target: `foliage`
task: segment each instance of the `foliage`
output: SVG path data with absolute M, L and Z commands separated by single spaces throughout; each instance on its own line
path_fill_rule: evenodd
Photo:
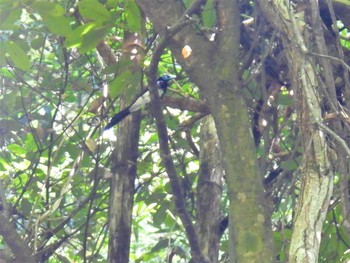
M 103 126 L 113 113 L 119 110 L 118 100 L 120 93 L 127 92 L 131 98 L 140 91 L 138 77 L 133 74 L 130 63 L 119 59 L 116 65 L 105 65 L 95 48 L 101 41 L 106 41 L 118 58 L 123 52 L 123 40 L 127 31 L 142 33 L 142 14 L 134 0 L 31 1 L 5 0 L 0 3 L 1 56 L 0 121 L 0 209 L 10 214 L 17 231 L 42 261 L 59 262 L 105 262 L 108 254 L 108 209 L 111 154 L 116 139 L 113 133 L 103 133 Z M 283 73 L 284 62 L 278 61 L 282 45 L 272 30 L 253 25 L 256 35 L 261 41 L 255 41 L 248 28 L 242 30 L 243 41 L 242 47 L 242 89 L 250 111 L 257 150 L 266 191 L 274 206 L 272 220 L 278 260 L 285 263 L 292 230 L 295 204 L 300 192 L 299 169 L 303 153 L 298 139 L 300 134 L 288 77 L 280 78 L 275 76 Z M 131 256 L 132 262 L 164 262 L 172 253 L 176 262 L 186 262 L 190 254 L 186 236 L 176 211 L 168 178 L 159 154 L 158 138 L 153 121 L 145 114 L 140 131 L 141 135 L 133 217 Z M 173 159 L 184 190 L 187 209 L 194 221 L 196 217 L 197 186 L 200 160 L 193 147 L 199 148 L 201 121 L 185 127 L 185 121 L 196 117 L 196 113 L 167 107 L 165 112 Z M 325 223 L 320 253 L 320 262 L 340 262 L 348 259 L 349 235 L 341 224 L 344 219 L 339 198 L 335 190 L 333 202 Z M 181 100 L 190 97 L 198 101 L 201 97 L 196 86 L 189 81 L 186 75 L 169 50 L 165 50 L 159 66 L 159 74 L 170 73 L 177 75 L 177 80 L 168 94 Z M 218 24 L 213 1 L 206 1 L 202 16 L 194 19 L 199 33 L 212 34 Z M 144 70 L 148 68 L 157 38 L 153 27 L 148 23 L 143 44 L 145 53 Z M 253 16 L 254 4 L 249 1 L 241 1 L 241 11 L 242 21 Z M 227 193 L 224 185 L 222 200 L 222 214 L 227 215 Z M 221 240 L 221 257 L 228 253 L 227 234 Z M 1 249 L 11 256 L 4 240 L 0 239 Z M 344 38 L 341 42 L 344 48 L 349 49 L 349 41 Z M 129 90 L 125 90 L 125 82 L 134 84 Z M 342 188 L 338 174 L 336 187 Z M 348 36 L 348 30 L 340 32 L 342 36 Z M 183 1 L 185 6 L 189 6 L 192 1 Z M 104 95 L 109 87 L 109 97 Z

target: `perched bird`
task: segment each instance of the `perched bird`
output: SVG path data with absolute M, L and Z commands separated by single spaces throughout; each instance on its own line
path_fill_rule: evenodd
M 150 91 L 147 89 L 145 89 L 129 106 L 122 110 L 118 113 L 114 115 L 110 121 L 106 126 L 104 130 L 107 130 L 111 128 L 122 120 L 131 113 L 136 111 L 150 102 L 151 98 L 150 97 Z M 162 98 L 165 94 L 168 87 L 170 81 L 175 78 L 171 76 L 167 75 L 163 75 L 157 79 L 157 85 L 159 93 L 160 98 Z

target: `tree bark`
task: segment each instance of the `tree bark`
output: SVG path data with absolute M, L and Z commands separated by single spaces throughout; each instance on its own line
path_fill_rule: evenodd
M 32 251 L 28 246 L 22 239 L 18 234 L 16 230 L 13 226 L 11 222 L 1 213 L 0 214 L 0 234 L 3 238 L 7 245 L 8 245 L 15 257 L 14 261 L 12 262 L 25 262 L 32 263 L 37 262 L 32 254 Z
M 135 187 L 134 187 L 137 169 L 138 142 L 139 140 L 140 114 L 133 114 L 132 119 L 128 118 L 123 120 L 123 124 L 119 126 L 118 133 L 118 140 L 116 144 L 116 148 L 112 156 L 113 161 L 111 170 L 112 174 L 111 183 L 109 225 L 109 262 L 118 263 L 122 263 L 129 262 L 129 258 L 131 234 L 133 204 L 133 200 L 135 191 Z
M 135 185 L 135 181 L 137 173 L 137 161 L 138 153 L 139 133 L 141 118 L 140 112 L 137 112 L 126 118 L 118 125 L 118 132 L 116 145 L 111 157 L 112 164 L 111 169 L 112 176 L 111 181 L 109 216 L 109 250 L 108 257 L 110 263 L 122 263 L 129 262 L 129 259 L 132 223 L 132 214 L 134 201 Z M 123 60 L 133 58 L 134 66 L 134 72 L 140 71 L 140 64 L 142 54 L 134 54 L 129 58 L 127 52 L 133 44 L 140 41 L 138 34 L 127 33 L 125 37 Z M 107 51 L 103 57 L 106 63 L 114 63 L 117 62 L 108 55 Z M 121 101 L 122 108 L 126 104 L 125 99 Z M 100 55 L 103 50 L 103 46 L 99 46 Z M 126 82 L 125 91 L 128 87 L 128 83 Z M 130 88 L 135 90 L 135 87 Z
M 306 26 L 307 22 L 304 18 L 304 13 L 295 14 L 292 6 L 287 6 L 284 2 L 278 1 L 273 1 L 269 2 L 263 1 L 258 1 L 266 16 L 283 34 L 288 53 L 287 57 L 289 66 L 291 70 L 292 80 L 303 139 L 303 161 L 300 169 L 302 176 L 301 180 L 302 187 L 294 220 L 294 225 L 289 254 L 289 262 L 294 263 L 305 263 L 318 262 L 319 249 L 321 240 L 322 227 L 327 213 L 333 188 L 333 172 L 331 162 L 331 151 L 328 146 L 325 133 L 318 128 L 317 124 L 322 121 L 321 102 L 322 95 L 316 69 L 315 60 L 310 54 L 311 45 L 307 46 L 307 43 L 312 43 L 312 39 L 318 39 L 312 34 L 322 34 L 322 32 L 314 32 L 307 29 L 312 28 Z M 318 13 L 318 9 L 314 9 L 317 1 L 313 0 L 311 4 L 314 7 L 308 12 Z
M 302 180 L 302 187 L 300 196 L 298 202 L 294 220 L 294 224 L 289 253 L 289 262 L 294 263 L 314 263 L 318 262 L 319 249 L 323 224 L 328 210 L 329 204 L 333 189 L 333 172 L 330 157 L 330 150 L 327 143 L 325 133 L 313 126 L 322 119 L 321 111 L 319 103 L 321 96 L 316 87 L 319 87 L 316 77 L 316 70 L 309 60 L 298 51 L 290 48 L 289 66 L 291 66 L 294 83 L 295 88 L 299 114 L 303 139 L 303 162 L 301 168 Z
M 214 122 L 212 117 L 208 116 L 203 119 L 200 136 L 201 137 L 200 158 L 200 170 L 198 178 L 197 193 L 198 197 L 197 202 L 197 220 L 196 225 L 198 230 L 199 240 L 202 252 L 209 260 L 211 263 L 215 263 L 219 262 L 218 259 L 220 243 L 220 220 L 222 219 L 221 212 L 221 200 L 223 175 L 222 158 Z
M 140 7 L 153 23 L 155 30 L 165 36 L 183 24 L 180 33 L 171 36 L 168 41 L 170 49 L 191 79 L 200 89 L 202 93 L 207 100 L 210 111 L 214 118 L 218 133 L 228 187 L 230 203 L 230 226 L 229 230 L 230 240 L 230 254 L 231 262 L 274 262 L 273 241 L 268 207 L 264 194 L 264 190 L 262 182 L 262 176 L 259 172 L 256 153 L 247 107 L 240 91 L 239 78 L 239 33 L 239 8 L 238 1 L 227 0 L 223 1 L 217 1 L 216 9 L 218 18 L 218 32 L 214 41 L 210 41 L 204 34 L 199 34 L 195 27 L 186 22 L 194 12 L 200 12 L 200 6 L 203 1 L 194 1 L 188 9 L 184 10 L 182 5 L 174 1 L 156 1 L 136 0 Z M 191 47 L 193 53 L 185 59 L 180 52 L 186 45 Z
M 110 233 L 109 238 L 109 262 L 118 263 L 122 263 L 129 262 L 129 258 L 131 233 L 133 202 L 134 194 L 135 190 L 134 186 L 136 175 L 137 150 L 138 144 L 140 117 L 139 115 L 136 119 L 132 120 L 128 118 L 124 120 L 118 131 L 118 141 L 116 145 L 116 149 L 113 155 L 111 186 L 109 216 L 109 229 Z
M 304 158 L 301 168 L 302 179 L 302 187 L 295 215 L 293 231 L 290 247 L 289 256 L 289 262 L 294 263 L 304 263 L 318 262 L 319 249 L 323 224 L 328 210 L 329 204 L 333 189 L 333 172 L 330 157 L 330 153 L 324 132 L 318 129 L 314 126 L 322 117 L 319 103 L 320 97 L 316 89 L 317 85 L 316 74 L 315 69 L 305 57 L 301 56 L 300 52 L 291 49 L 289 65 L 292 67 L 293 77 L 294 80 L 300 80 L 292 86 L 296 87 L 296 96 L 300 107 L 298 107 L 302 130 Z

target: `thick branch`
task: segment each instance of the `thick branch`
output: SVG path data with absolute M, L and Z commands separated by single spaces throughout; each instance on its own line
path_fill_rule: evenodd
M 175 97 L 167 96 L 162 99 L 163 106 L 164 105 L 169 106 L 169 107 L 182 110 L 182 111 L 187 110 L 193 112 L 199 112 L 205 114 L 209 114 L 210 112 L 208 107 L 205 101 L 199 101 L 188 97 L 184 97 L 178 98 L 180 97 Z
M 16 262 L 23 262 L 32 263 L 36 262 L 36 261 L 32 255 L 32 251 L 22 239 L 17 232 L 10 221 L 1 213 L 0 214 L 0 234 L 3 238 L 6 243 L 12 251 L 15 256 L 15 257 Z

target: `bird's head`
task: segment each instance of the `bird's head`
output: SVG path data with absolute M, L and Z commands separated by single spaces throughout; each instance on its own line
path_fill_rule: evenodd
M 175 79 L 175 77 L 173 76 L 168 75 L 164 75 L 160 77 L 159 77 L 157 81 L 161 81 L 168 82 L 173 79 Z
M 164 75 L 160 77 L 157 80 L 157 84 L 158 84 L 160 88 L 165 89 L 168 87 L 169 81 L 173 80 L 174 79 L 176 78 L 173 76 L 168 75 Z

